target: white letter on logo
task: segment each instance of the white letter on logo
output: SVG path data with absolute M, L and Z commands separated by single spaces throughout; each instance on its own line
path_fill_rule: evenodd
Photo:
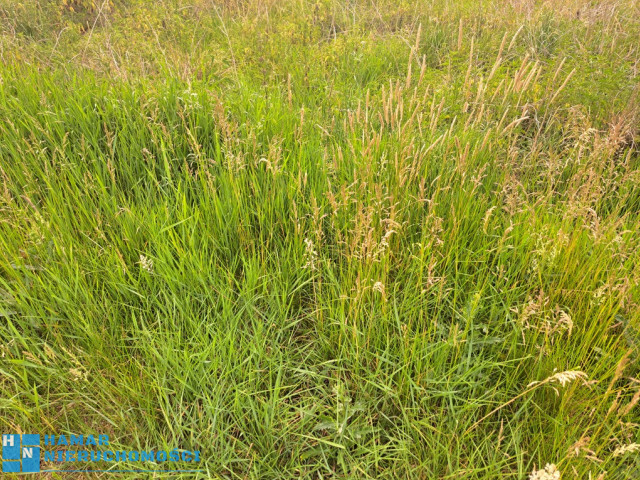
M 3 446 L 14 446 L 14 439 L 13 435 L 3 435 Z
M 24 458 L 33 458 L 33 448 L 31 447 L 23 447 L 23 451 L 22 456 Z

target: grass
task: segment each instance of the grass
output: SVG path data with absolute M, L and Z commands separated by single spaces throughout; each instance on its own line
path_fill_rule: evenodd
M 0 423 L 3 433 L 108 434 L 115 450 L 201 450 L 200 474 L 120 474 L 124 478 L 302 478 L 523 479 L 552 463 L 564 478 L 629 479 L 639 476 L 640 194 L 639 4 L 635 1 L 485 2 L 190 1 L 19 2 L 1 0 L 0 13 Z M 107 478 L 109 474 L 50 474 L 50 478 Z M 139 463 L 125 461 L 99 464 L 114 469 L 141 468 Z M 63 469 L 83 467 L 69 462 L 42 466 Z

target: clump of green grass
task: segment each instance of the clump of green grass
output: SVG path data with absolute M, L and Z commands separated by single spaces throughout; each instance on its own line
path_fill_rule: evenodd
M 472 3 L 378 2 L 365 5 L 334 2 L 134 2 L 68 12 L 68 5 L 2 6 L 0 110 L 0 332 L 3 430 L 46 433 L 105 433 L 122 449 L 201 449 L 203 478 L 632 478 L 637 472 L 640 321 L 640 195 L 637 66 L 638 5 L 634 2 L 563 2 L 532 10 L 527 2 L 491 2 L 480 9 Z

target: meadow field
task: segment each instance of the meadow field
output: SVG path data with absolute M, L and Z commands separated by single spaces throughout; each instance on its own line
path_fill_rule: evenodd
M 0 434 L 108 434 L 112 450 L 200 450 L 200 462 L 139 462 L 126 457 L 110 462 L 42 461 L 40 479 L 432 479 L 631 480 L 640 478 L 640 8 L 639 0 L 145 0 L 0 0 Z

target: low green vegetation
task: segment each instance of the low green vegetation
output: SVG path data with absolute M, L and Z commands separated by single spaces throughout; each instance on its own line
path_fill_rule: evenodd
M 640 7 L 637 1 L 357 1 L 63 0 L 32 2 L 0 2 L 0 433 L 108 434 L 114 448 L 128 450 L 201 450 L 200 474 L 122 473 L 123 478 L 340 479 L 632 479 L 640 475 L 640 324 L 640 43 Z M 109 474 L 51 474 L 49 478 L 108 478 Z M 122 460 L 100 468 L 135 469 L 140 465 Z M 43 464 L 42 469 L 84 468 L 78 463 Z M 149 463 L 145 469 L 178 467 Z

